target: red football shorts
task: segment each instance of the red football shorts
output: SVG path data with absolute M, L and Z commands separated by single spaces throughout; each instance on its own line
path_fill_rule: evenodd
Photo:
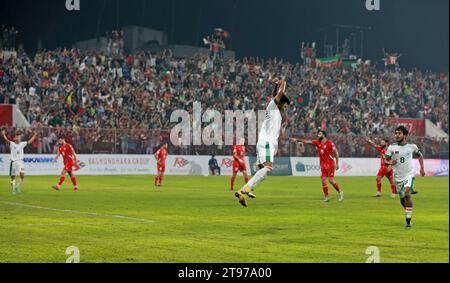
M 322 178 L 326 177 L 330 178 L 334 178 L 335 174 L 335 165 L 333 164 L 328 164 L 321 166 L 322 176 Z
M 385 178 L 392 179 L 394 177 L 393 174 L 393 170 L 387 166 L 382 166 L 379 170 L 377 176 L 378 177 L 387 177 Z
M 233 164 L 233 174 L 237 174 L 239 172 L 245 172 L 247 171 L 246 164 L 242 164 L 238 162 L 234 161 Z
M 165 173 L 166 168 L 165 164 L 157 164 L 157 169 L 158 173 Z
M 75 165 L 75 163 L 73 162 L 67 162 L 69 163 L 64 163 L 64 171 L 68 172 L 72 172 Z

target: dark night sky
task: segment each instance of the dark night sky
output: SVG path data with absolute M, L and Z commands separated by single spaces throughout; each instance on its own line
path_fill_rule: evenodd
M 81 0 L 81 12 L 70 12 L 65 10 L 65 0 L 0 0 L 0 22 L 9 26 L 13 25 L 21 31 L 20 41 L 24 43 L 26 50 L 32 51 L 36 48 L 38 39 L 42 39 L 45 47 L 69 46 L 75 41 L 95 37 L 98 31 L 100 35 L 119 26 L 135 24 L 167 31 L 171 43 L 200 45 L 203 36 L 211 32 L 214 27 L 221 27 L 232 32 L 233 38 L 232 45 L 238 56 L 281 57 L 296 63 L 299 59 L 298 48 L 301 41 L 317 41 L 321 52 L 323 36 L 317 29 L 335 24 L 366 26 L 371 26 L 373 30 L 366 35 L 366 44 L 365 57 L 376 60 L 381 58 L 381 48 L 385 47 L 389 51 L 397 51 L 405 55 L 400 61 L 404 67 L 416 67 L 448 72 L 449 52 L 449 0 L 381 0 L 381 11 L 368 12 L 365 8 L 365 0 L 224 0 L 167 0 L 163 1 L 143 0 Z M 335 43 L 335 32 L 330 28 L 329 43 Z

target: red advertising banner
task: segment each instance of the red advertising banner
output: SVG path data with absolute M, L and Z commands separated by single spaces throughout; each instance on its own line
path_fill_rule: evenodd
M 0 105 L 0 126 L 9 126 L 9 127 L 13 126 L 13 112 L 12 105 Z
M 417 119 L 397 118 L 389 118 L 387 121 L 388 124 L 396 125 L 400 126 L 401 125 L 405 126 L 409 131 L 411 136 L 425 136 L 426 134 L 426 124 L 424 119 Z

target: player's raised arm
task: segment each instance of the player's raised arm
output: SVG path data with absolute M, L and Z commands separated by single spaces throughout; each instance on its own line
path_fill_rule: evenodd
M 368 137 L 366 137 L 366 141 L 371 145 L 376 148 L 380 146 L 378 145 L 372 140 Z
M 33 143 L 36 139 L 38 137 L 38 133 L 36 132 L 34 132 L 34 134 L 31 139 L 27 142 L 28 144 L 29 145 Z
M 12 142 L 7 138 L 6 133 L 5 129 L 4 131 L 3 129 L 1 133 L 3 138 L 8 144 Z
M 271 83 L 272 85 L 273 83 L 274 87 L 272 93 L 272 97 L 275 98 L 277 94 L 278 90 L 278 84 L 279 80 L 280 79 L 276 78 L 272 80 Z
M 274 99 L 277 103 L 280 102 L 281 98 L 284 96 L 286 89 L 287 84 L 285 80 L 281 80 L 276 84 L 278 85 L 277 90 L 277 92 Z
M 304 139 L 290 138 L 291 143 L 292 142 L 295 142 L 305 144 L 313 144 L 313 141 Z

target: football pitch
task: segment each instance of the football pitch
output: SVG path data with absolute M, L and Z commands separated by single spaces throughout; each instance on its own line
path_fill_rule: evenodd
M 391 199 L 388 184 L 383 182 L 384 195 L 380 199 L 371 197 L 375 192 L 375 177 L 337 178 L 346 194 L 345 202 L 340 203 L 334 190 L 330 187 L 331 203 L 323 203 L 320 178 L 292 177 L 270 177 L 255 190 L 258 199 L 249 200 L 249 208 L 241 207 L 229 188 L 229 177 L 168 176 L 162 189 L 154 189 L 152 176 L 78 177 L 80 191 L 72 192 L 69 179 L 59 193 L 50 189 L 59 176 L 46 177 L 26 177 L 22 195 L 10 195 L 9 177 L 0 177 L 0 262 L 64 263 L 67 259 L 66 248 L 73 246 L 79 248 L 81 263 L 220 263 L 262 263 L 266 262 L 287 263 L 317 262 L 322 263 L 364 263 L 370 255 L 365 254 L 369 246 L 379 248 L 380 263 L 418 262 L 449 262 L 449 178 L 418 178 L 415 185 L 420 194 L 413 196 L 415 206 L 412 230 L 404 227 L 404 213 L 398 199 Z M 243 180 L 241 176 L 236 183 L 241 187 Z

